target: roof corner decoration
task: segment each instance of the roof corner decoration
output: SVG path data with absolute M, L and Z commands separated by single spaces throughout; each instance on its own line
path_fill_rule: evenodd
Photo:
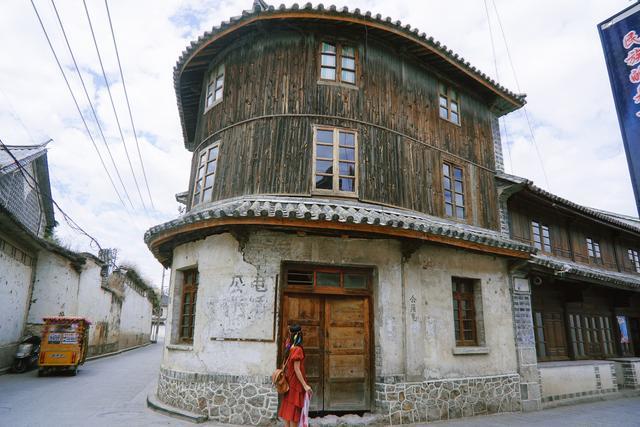
M 407 24 L 403 25 L 400 21 L 394 21 L 389 17 L 384 18 L 379 14 L 374 15 L 368 11 L 363 13 L 358 9 L 338 8 L 333 5 L 326 7 L 321 4 L 314 7 L 310 2 L 302 6 L 295 3 L 289 8 L 283 5 L 276 8 L 263 1 L 255 0 L 252 9 L 243 11 L 241 16 L 231 18 L 201 35 L 197 40 L 192 42 L 181 54 L 174 68 L 174 85 L 185 145 L 188 148 L 195 138 L 195 131 L 200 92 L 196 87 L 200 87 L 209 59 L 216 53 L 219 46 L 226 37 L 244 31 L 250 31 L 252 24 L 260 22 L 307 21 L 340 22 L 351 25 L 361 25 L 367 28 L 370 35 L 375 33 L 416 48 L 425 62 L 435 62 L 442 69 L 467 81 L 483 93 L 490 95 L 493 100 L 492 109 L 500 116 L 520 108 L 526 104 L 526 95 L 513 93 L 473 66 L 464 58 L 454 52 L 446 46 Z

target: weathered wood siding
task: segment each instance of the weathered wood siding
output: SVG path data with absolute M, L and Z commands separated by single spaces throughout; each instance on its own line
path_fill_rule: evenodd
M 490 107 L 480 98 L 460 87 L 461 127 L 438 118 L 438 77 L 415 62 L 410 55 L 401 55 L 369 38 L 365 46 L 362 34 L 352 34 L 342 41 L 356 46 L 358 54 L 358 87 L 354 88 L 318 82 L 318 47 L 323 38 L 312 32 L 274 31 L 238 41 L 219 54 L 210 65 L 226 64 L 223 101 L 200 116 L 194 145 L 221 139 L 218 173 L 214 187 L 214 200 L 249 194 L 275 194 L 312 195 L 312 125 L 317 124 L 340 126 L 357 130 L 359 142 L 359 176 L 358 196 L 360 200 L 402 207 L 442 217 L 444 210 L 441 186 L 442 152 L 425 145 L 431 145 L 466 160 L 455 160 L 464 166 L 467 177 L 468 222 L 482 227 L 498 229 L 498 222 L 493 170 L 494 159 Z M 204 104 L 205 90 L 203 86 L 201 112 Z

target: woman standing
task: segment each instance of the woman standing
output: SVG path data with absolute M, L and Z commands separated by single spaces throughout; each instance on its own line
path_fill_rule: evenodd
M 285 351 L 287 363 L 285 375 L 289 386 L 289 391 L 283 395 L 280 409 L 278 414 L 284 421 L 286 427 L 297 427 L 298 423 L 300 419 L 306 393 L 311 393 L 311 388 L 307 383 L 304 365 L 303 337 L 300 325 L 291 325 L 289 328 L 289 336 L 286 343 Z

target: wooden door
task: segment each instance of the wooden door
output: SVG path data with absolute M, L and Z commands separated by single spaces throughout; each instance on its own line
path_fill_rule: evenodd
M 350 298 L 344 297 L 327 297 L 325 307 L 324 407 L 324 411 L 369 410 L 370 388 L 369 306 L 367 298 L 358 297 Z
M 308 382 L 314 391 L 314 395 L 310 404 L 310 411 L 323 411 L 323 370 L 324 366 L 323 355 L 324 334 L 323 319 L 324 305 L 321 297 L 310 295 L 284 295 L 283 308 L 282 337 L 288 337 L 288 325 L 299 324 L 302 328 L 304 340 L 303 344 L 305 357 L 305 368 Z
M 563 313 L 558 313 L 547 312 L 543 314 L 543 319 L 546 348 L 549 359 L 554 360 L 563 359 L 567 359 L 566 333 L 564 325 Z

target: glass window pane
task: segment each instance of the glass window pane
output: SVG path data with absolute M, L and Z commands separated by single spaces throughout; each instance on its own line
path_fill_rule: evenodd
M 324 143 L 333 143 L 333 131 L 331 130 L 318 129 L 316 132 L 316 141 Z
M 448 110 L 444 107 L 440 107 L 439 109 L 439 113 L 440 117 L 444 119 L 448 119 Z
M 451 204 L 445 204 L 445 214 L 448 216 L 453 216 L 453 208 Z
M 456 180 L 462 180 L 462 171 L 460 168 L 454 167 L 454 176 Z
M 316 188 L 319 189 L 325 189 L 329 190 L 333 189 L 333 180 L 332 176 L 324 176 L 316 175 L 315 184 Z
M 218 154 L 218 146 L 212 148 L 209 153 L 208 160 L 213 160 L 217 158 Z
M 221 88 L 216 90 L 214 98 L 215 98 L 215 100 L 221 99 L 223 95 L 223 89 Z
M 355 274 L 344 274 L 344 287 L 350 289 L 367 289 L 367 276 L 363 275 Z
M 328 68 L 322 67 L 321 70 L 321 78 L 327 80 L 335 80 L 336 76 L 336 70 L 333 68 Z
M 456 217 L 460 219 L 464 219 L 465 217 L 465 211 L 463 207 L 457 207 L 456 210 Z
M 458 206 L 464 206 L 464 200 L 462 195 L 460 194 L 455 194 L 455 204 Z
M 355 191 L 354 185 L 356 181 L 352 178 L 340 178 L 339 181 L 340 191 L 344 191 L 353 192 Z
M 351 70 L 351 71 L 355 70 L 355 60 L 356 59 L 343 57 L 342 60 L 342 69 L 345 70 Z
M 316 157 L 319 158 L 332 159 L 333 157 L 333 147 L 331 146 L 321 145 L 317 145 L 316 148 Z
M 317 160 L 316 163 L 316 172 L 319 173 L 323 173 L 332 174 L 333 172 L 333 162 L 331 161 L 321 160 Z
M 211 188 L 209 189 L 205 189 L 203 193 L 203 202 L 207 202 L 211 200 L 212 193 L 212 189 Z
M 213 173 L 212 175 L 208 175 L 205 179 L 205 187 L 211 187 L 213 184 L 215 175 Z
M 202 186 L 202 180 L 198 180 L 196 183 L 195 190 L 196 193 L 200 191 Z
M 440 96 L 439 99 L 439 104 L 440 106 L 445 108 L 445 110 L 448 104 L 448 101 L 446 97 L 442 96 Z
M 313 272 L 309 271 L 294 270 L 290 270 L 287 274 L 287 283 L 291 285 L 306 285 L 313 286 Z
M 323 42 L 322 45 L 322 52 L 331 52 L 335 53 L 336 51 L 335 45 L 330 44 L 325 42 Z
M 340 153 L 340 160 L 355 160 L 355 149 L 351 148 L 342 148 L 342 147 L 339 149 Z
M 340 162 L 339 167 L 339 174 L 342 175 L 355 176 L 355 165 L 354 163 L 350 163 Z
M 460 181 L 455 181 L 455 191 L 458 193 L 463 193 L 463 189 L 462 184 Z
M 464 339 L 468 341 L 474 340 L 473 339 L 473 332 L 471 331 L 464 331 Z
M 342 49 L 342 54 L 343 56 L 352 57 L 352 58 L 355 57 L 355 51 L 354 47 L 350 46 L 343 46 Z
M 355 72 L 352 71 L 342 70 L 341 75 L 341 80 L 348 83 L 355 84 Z
M 212 161 L 207 164 L 207 174 L 210 174 L 215 172 L 216 171 L 217 161 Z
M 195 193 L 193 199 L 193 204 L 195 205 L 199 203 L 200 201 L 200 193 L 198 192 L 199 193 Z
M 448 164 L 443 164 L 443 175 L 446 176 L 450 176 L 450 168 Z
M 322 55 L 321 61 L 321 65 L 324 66 L 331 67 L 335 67 L 336 65 L 336 57 L 333 55 L 328 55 L 324 54 L 326 55 Z
M 452 112 L 451 115 L 451 121 L 457 124 L 459 124 L 459 117 L 457 113 Z
M 220 89 L 223 87 L 224 81 L 224 76 L 223 76 L 216 78 L 215 87 L 216 89 Z
M 450 190 L 451 188 L 451 180 L 450 178 L 445 176 L 443 181 L 444 187 L 446 190 Z
M 318 287 L 319 286 L 338 287 L 340 286 L 339 273 L 316 272 L 316 277 Z
M 450 109 L 451 107 L 451 111 L 457 113 L 458 111 L 458 106 L 456 102 L 451 102 Z
M 446 190 L 444 191 L 445 203 L 452 203 L 452 192 L 448 190 Z
M 343 146 L 354 147 L 355 145 L 355 136 L 353 133 L 345 132 L 339 132 L 339 145 Z
M 450 89 L 449 92 L 449 97 L 453 100 L 457 100 L 458 96 L 457 92 L 453 89 Z

